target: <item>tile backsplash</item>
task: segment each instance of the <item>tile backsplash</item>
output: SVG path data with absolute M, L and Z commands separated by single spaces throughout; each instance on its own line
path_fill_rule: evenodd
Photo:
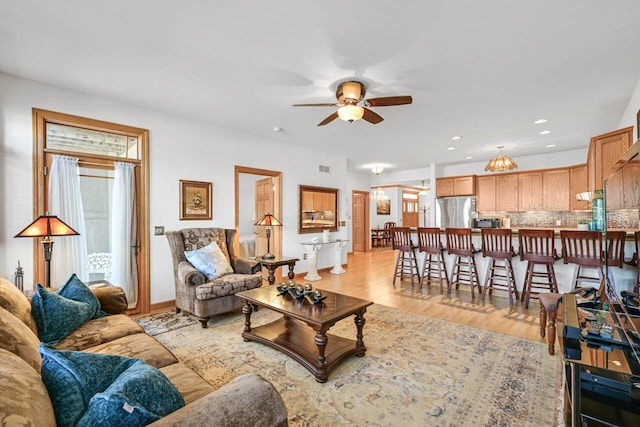
M 577 228 L 578 221 L 583 220 L 592 220 L 592 210 L 585 210 L 583 211 L 536 211 L 507 213 L 501 212 L 479 214 L 483 218 L 501 218 L 510 217 L 512 228 L 534 227 L 549 228 L 561 227 L 562 228 Z M 608 211 L 608 228 L 619 228 L 631 230 L 640 228 L 640 211 L 636 209 L 629 209 L 627 210 L 620 210 Z

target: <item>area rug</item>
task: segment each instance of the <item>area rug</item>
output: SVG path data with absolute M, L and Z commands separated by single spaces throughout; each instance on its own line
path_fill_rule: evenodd
M 239 312 L 214 317 L 205 330 L 198 324 L 176 328 L 168 327 L 166 332 L 156 333 L 156 338 L 172 351 L 179 359 L 217 387 L 244 373 L 255 372 L 272 382 L 281 395 L 287 407 L 291 426 L 512 426 L 549 426 L 561 424 L 557 418 L 557 391 L 561 389 L 561 358 L 547 355 L 547 345 L 373 304 L 367 311 L 363 337 L 368 350 L 364 357 L 349 357 L 338 365 L 324 384 L 317 383 L 309 372 L 289 357 L 260 343 L 243 341 L 244 316 Z M 351 319 L 345 319 L 330 329 L 329 333 L 355 339 L 355 325 Z M 265 308 L 252 315 L 252 325 L 256 326 L 275 320 L 279 315 Z M 168 311 L 165 322 L 172 317 Z M 139 322 L 145 326 L 145 317 Z

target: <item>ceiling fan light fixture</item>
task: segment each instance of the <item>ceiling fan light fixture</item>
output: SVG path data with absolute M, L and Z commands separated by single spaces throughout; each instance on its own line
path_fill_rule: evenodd
M 372 173 L 375 173 L 373 174 L 378 175 L 382 173 L 384 169 L 382 166 L 375 166 L 371 168 Z
M 485 166 L 485 171 L 490 172 L 503 172 L 509 170 L 517 169 L 517 163 L 511 158 L 502 154 L 502 150 L 503 146 L 499 146 L 500 154 L 494 158 L 490 160 L 486 167 Z
M 346 105 L 339 108 L 338 113 L 339 118 L 345 121 L 351 122 L 359 120 L 363 117 L 364 113 L 364 108 L 360 106 L 354 105 Z

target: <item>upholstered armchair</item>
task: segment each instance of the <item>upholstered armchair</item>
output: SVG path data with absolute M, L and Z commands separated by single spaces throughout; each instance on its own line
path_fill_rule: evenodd
M 262 283 L 261 263 L 238 257 L 235 252 L 234 245 L 236 230 L 219 228 L 188 228 L 177 231 L 168 231 L 166 234 L 172 254 L 175 280 L 176 306 L 177 313 L 183 310 L 197 316 L 203 328 L 206 328 L 211 316 L 232 311 L 242 305 L 241 300 L 234 295 L 238 292 L 260 287 Z M 215 241 L 231 266 L 234 272 L 210 280 L 190 263 L 185 256 L 185 251 L 195 251 L 203 248 Z

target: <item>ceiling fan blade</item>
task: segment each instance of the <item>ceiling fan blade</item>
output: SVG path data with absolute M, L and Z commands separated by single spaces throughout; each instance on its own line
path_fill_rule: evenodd
M 337 118 L 338 118 L 338 113 L 337 111 L 335 112 L 326 118 L 321 122 L 316 126 L 323 126 L 331 122 Z
M 375 124 L 379 123 L 384 120 L 381 116 L 371 110 L 364 108 L 364 113 L 362 119 L 370 123 Z
M 312 103 L 308 104 L 294 104 L 291 106 L 301 107 L 299 106 L 306 107 L 337 107 L 341 106 L 340 104 L 332 103 Z
M 365 104 L 372 107 L 385 106 L 391 106 L 411 104 L 412 102 L 412 96 L 390 96 L 392 97 L 387 97 L 373 98 L 365 100 Z

